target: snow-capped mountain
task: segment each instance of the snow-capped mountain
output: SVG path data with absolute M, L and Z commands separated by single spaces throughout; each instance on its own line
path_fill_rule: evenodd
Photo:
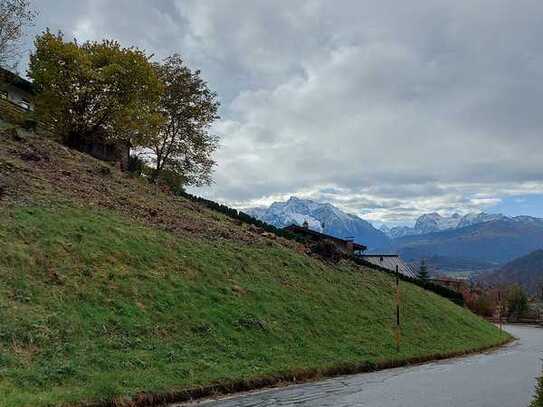
M 451 229 L 456 227 L 460 221 L 461 217 L 457 212 L 450 217 L 444 217 L 434 212 L 435 213 L 425 214 L 419 217 L 416 222 L 414 228 L 419 234 L 430 233 L 443 230 Z
M 379 229 L 385 233 L 389 238 L 393 239 L 409 235 L 412 233 L 413 229 L 412 227 L 406 226 L 399 226 L 391 227 L 391 228 L 385 225 L 382 225 Z
M 484 212 L 479 213 L 471 213 L 463 216 L 457 226 L 459 228 L 473 225 L 487 222 L 506 219 L 507 217 L 501 214 L 488 214 Z
M 370 248 L 387 248 L 390 244 L 389 238 L 381 231 L 375 228 L 368 222 L 355 215 L 349 214 L 342 211 L 329 203 L 320 203 L 295 197 L 291 197 L 287 202 L 275 202 L 268 208 L 253 208 L 244 211 L 252 216 L 277 227 L 285 227 L 293 224 L 302 225 L 304 221 L 308 222 L 310 229 L 332 235 L 341 238 L 352 237 L 358 243 L 364 244 Z
M 507 217 L 501 214 L 471 213 L 462 216 L 456 213 L 449 217 L 443 216 L 435 213 L 424 214 L 417 219 L 414 227 L 403 226 L 393 227 L 383 231 L 392 239 L 400 238 L 406 236 L 418 235 L 443 231 L 448 230 L 457 229 L 487 222 L 506 219 Z

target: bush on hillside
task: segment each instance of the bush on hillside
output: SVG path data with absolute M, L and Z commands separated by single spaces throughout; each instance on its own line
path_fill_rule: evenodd
M 532 403 L 530 407 L 543 407 L 543 375 L 538 381 L 537 385 L 536 386 L 536 398 Z
M 508 313 L 509 319 L 515 321 L 524 316 L 528 311 L 528 299 L 526 294 L 520 286 L 516 285 L 511 287 L 507 295 L 507 299 Z
M 145 161 L 138 156 L 136 155 L 130 155 L 128 161 L 127 170 L 128 172 L 137 176 L 141 176 L 144 172 L 146 166 Z
M 492 317 L 496 309 L 496 303 L 495 299 L 487 293 L 484 293 L 466 302 L 466 304 L 470 310 L 478 315 L 485 317 Z
M 327 260 L 335 263 L 345 256 L 338 248 L 336 244 L 330 240 L 325 240 L 315 242 L 310 244 L 311 253 L 315 254 Z

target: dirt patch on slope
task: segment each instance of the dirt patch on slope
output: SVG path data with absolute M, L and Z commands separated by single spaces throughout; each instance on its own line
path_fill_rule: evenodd
M 142 178 L 136 178 L 104 162 L 97 160 L 90 156 L 68 148 L 44 137 L 14 129 L 0 131 L 0 207 L 14 205 L 46 205 L 68 203 L 75 206 L 102 208 L 120 212 L 123 216 L 182 235 L 191 235 L 213 239 L 225 239 L 249 243 L 260 242 L 268 240 L 262 233 L 224 215 L 213 211 L 201 204 L 162 191 Z M 295 244 L 280 238 L 281 244 L 291 246 Z

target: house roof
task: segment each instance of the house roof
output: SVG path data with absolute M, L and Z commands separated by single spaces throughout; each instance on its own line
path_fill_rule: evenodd
M 293 224 L 284 228 L 284 229 L 295 233 L 303 234 L 313 236 L 319 239 L 326 239 L 346 244 L 352 241 L 345 239 L 337 238 L 337 237 L 318 232 L 298 225 Z M 353 250 L 358 251 L 363 251 L 368 248 L 364 245 L 353 242 Z
M 364 260 L 375 265 L 379 266 L 391 271 L 396 271 L 396 267 L 398 267 L 398 271 L 402 274 L 408 277 L 415 278 L 417 273 L 414 266 L 405 262 L 401 259 L 399 255 L 393 254 L 372 254 L 366 255 L 359 256 Z
M 0 67 L 0 80 L 11 84 L 16 87 L 20 89 L 33 94 L 35 91 L 34 86 L 31 82 L 8 70 Z

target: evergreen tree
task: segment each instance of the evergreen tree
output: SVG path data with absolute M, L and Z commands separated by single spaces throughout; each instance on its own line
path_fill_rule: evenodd
M 425 283 L 429 282 L 429 273 L 427 269 L 427 267 L 424 260 L 422 260 L 421 263 L 419 271 L 417 274 L 417 278 L 423 282 Z

